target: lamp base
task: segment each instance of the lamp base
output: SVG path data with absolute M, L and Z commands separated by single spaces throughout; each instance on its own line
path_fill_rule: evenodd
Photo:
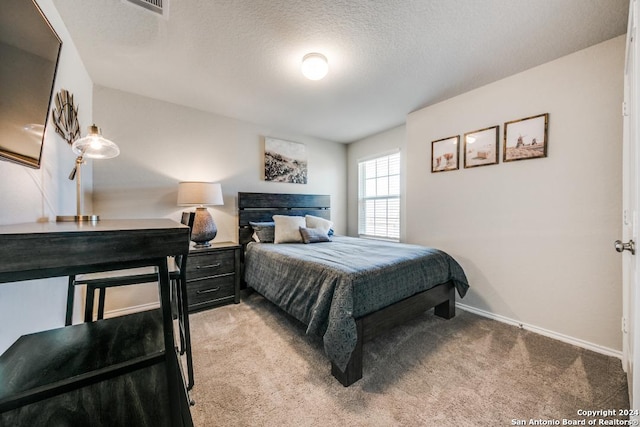
M 97 215 L 72 215 L 70 216 L 56 216 L 56 222 L 95 222 L 99 221 L 99 216 Z
M 197 248 L 206 248 L 211 247 L 211 245 L 210 241 L 205 241 L 207 242 L 193 242 L 195 243 L 194 247 Z
M 196 210 L 191 232 L 191 240 L 196 243 L 195 248 L 202 248 L 211 246 L 210 241 L 216 237 L 217 233 L 217 228 L 212 217 L 206 208 L 202 207 L 198 207 Z

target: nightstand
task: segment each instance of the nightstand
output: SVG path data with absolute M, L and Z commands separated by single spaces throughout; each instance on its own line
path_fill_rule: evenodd
M 211 308 L 230 303 L 239 303 L 240 269 L 240 256 L 241 246 L 232 242 L 221 242 L 219 243 L 212 243 L 210 247 L 198 248 L 191 246 L 187 262 L 186 280 L 188 307 L 189 312 L 193 312 Z

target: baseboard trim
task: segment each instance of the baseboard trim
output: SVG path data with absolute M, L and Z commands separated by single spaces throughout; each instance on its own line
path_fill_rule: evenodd
M 111 318 L 121 316 L 154 309 L 160 308 L 160 302 L 153 302 L 155 303 L 150 303 L 118 309 L 107 311 L 106 310 L 104 314 L 104 318 Z
M 623 355 L 621 351 L 616 350 L 602 346 L 562 334 L 532 325 L 528 324 L 500 315 L 496 314 L 460 303 L 456 303 L 456 307 L 461 309 L 478 315 L 484 317 L 505 323 L 566 343 L 590 350 L 598 353 L 617 358 L 621 360 Z

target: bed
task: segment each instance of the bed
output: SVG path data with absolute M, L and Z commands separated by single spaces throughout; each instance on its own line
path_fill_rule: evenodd
M 304 218 L 316 222 L 330 219 L 330 197 L 326 195 L 255 193 L 238 193 L 239 240 L 243 247 L 243 276 L 246 286 L 254 290 L 307 326 L 307 333 L 322 336 L 325 351 L 331 362 L 331 374 L 346 387 L 362 378 L 362 354 L 364 342 L 433 308 L 438 316 L 449 319 L 455 315 L 455 292 L 463 298 L 468 288 L 467 280 L 461 266 L 446 253 L 435 248 L 334 235 L 317 243 L 305 244 L 301 242 L 287 243 L 255 242 L 261 238 L 255 233 L 264 225 L 267 229 L 275 214 L 277 220 L 304 224 Z

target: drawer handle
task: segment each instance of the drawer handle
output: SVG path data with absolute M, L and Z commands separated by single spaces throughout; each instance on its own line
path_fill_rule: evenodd
M 215 263 L 217 264 L 204 265 L 202 266 L 198 265 L 197 264 L 196 269 L 202 269 L 217 268 L 221 266 L 221 263 Z
M 205 290 L 198 290 L 197 289 L 196 294 L 201 295 L 199 294 L 204 294 L 216 292 L 220 290 L 220 287 L 218 287 L 214 288 Z
M 191 283 L 201 281 L 213 279 L 225 277 L 233 276 L 236 274 L 233 272 L 229 273 L 225 273 L 214 275 L 210 275 L 198 278 L 192 279 L 187 278 L 187 282 Z

